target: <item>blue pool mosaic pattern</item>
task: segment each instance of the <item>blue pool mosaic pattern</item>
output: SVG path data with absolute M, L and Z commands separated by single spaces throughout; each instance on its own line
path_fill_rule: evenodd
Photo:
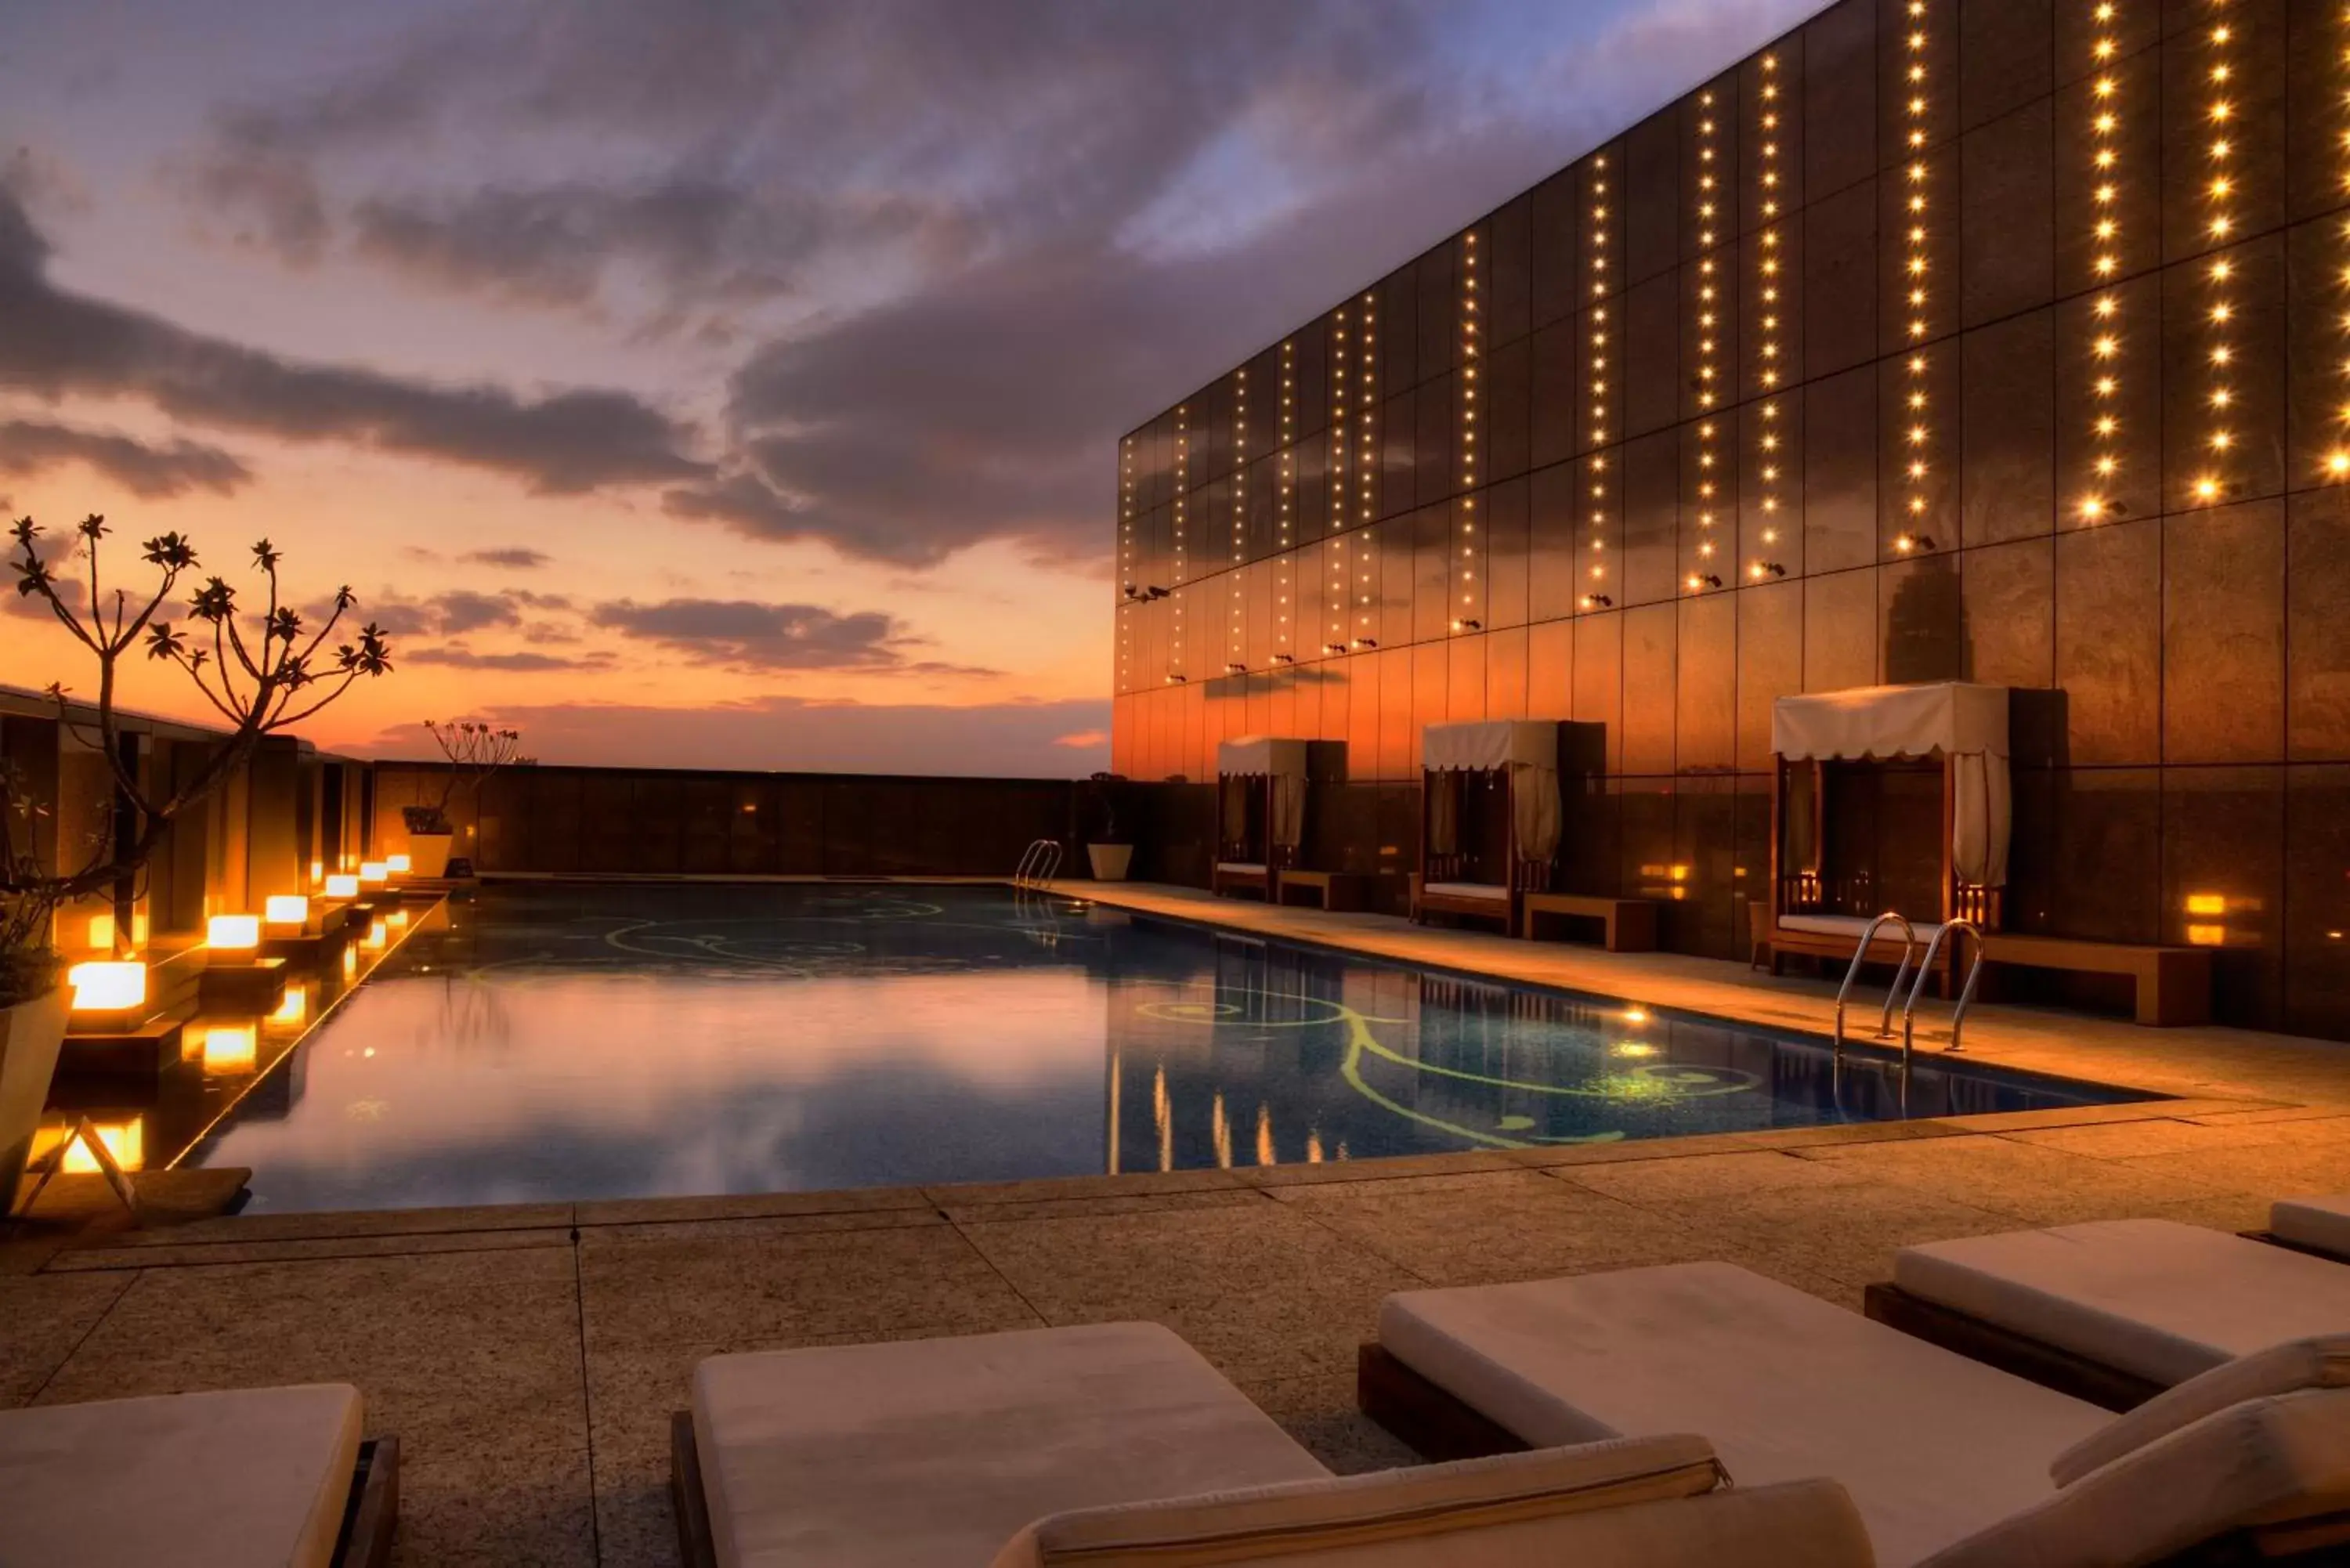
M 982 887 L 493 884 L 425 924 L 279 1068 L 288 1078 L 255 1096 L 191 1155 L 191 1163 L 252 1167 L 255 1212 L 789 1190 L 1349 1159 L 2118 1102 L 2143 1096 L 1920 1054 L 1904 1093 L 1898 1068 L 1874 1053 L 1835 1061 L 1824 1044 L 1142 919 L 1108 909 Z

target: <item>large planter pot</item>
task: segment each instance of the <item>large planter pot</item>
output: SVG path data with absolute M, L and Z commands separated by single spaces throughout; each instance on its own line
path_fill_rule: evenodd
M 43 996 L 0 1011 L 0 1213 L 12 1207 L 55 1072 L 67 1026 L 69 995 L 62 984 Z
M 1094 880 L 1107 882 L 1126 880 L 1130 866 L 1134 847 L 1128 844 L 1091 844 L 1087 848 Z
M 442 877 L 446 871 L 454 834 L 449 832 L 411 832 L 410 836 L 410 876 L 418 878 L 436 879 Z

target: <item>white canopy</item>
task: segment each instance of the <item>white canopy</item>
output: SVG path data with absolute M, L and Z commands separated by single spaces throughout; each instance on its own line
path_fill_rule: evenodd
M 1429 772 L 1492 770 L 1513 763 L 1555 771 L 1557 760 L 1558 724 L 1555 722 L 1498 721 L 1427 725 L 1423 732 L 1423 768 Z
M 1305 740 L 1258 736 L 1221 742 L 1218 748 L 1218 772 L 1224 775 L 1286 775 L 1305 778 L 1307 772 L 1307 743 Z
M 1428 725 L 1423 730 L 1423 768 L 1427 773 L 1450 774 L 1506 769 L 1516 849 L 1522 858 L 1547 861 L 1557 848 L 1562 828 L 1557 767 L 1558 722 L 1536 721 L 1499 721 Z M 1429 846 L 1436 853 L 1453 853 L 1458 842 L 1459 782 L 1449 778 L 1429 781 Z
M 1773 707 L 1773 750 L 1786 760 L 1908 756 L 1980 754 L 2008 756 L 2008 688 L 1958 682 L 1934 684 L 1860 688 L 1820 694 L 1779 697 Z
M 1778 698 L 1773 709 L 1773 749 L 1784 760 L 1886 758 L 1941 753 L 1950 760 L 1953 786 L 1951 864 L 1960 882 L 1987 887 L 2004 886 L 2012 824 L 2009 768 L 2009 688 L 1961 682 L 1863 688 L 1835 692 Z
M 1271 784 L 1271 813 L 1267 829 L 1273 847 L 1295 850 L 1301 845 L 1307 788 L 1307 742 L 1298 739 L 1257 736 L 1221 742 L 1218 750 L 1218 771 L 1225 796 L 1226 840 L 1236 845 L 1246 837 L 1246 805 L 1240 794 L 1240 780 L 1267 776 Z

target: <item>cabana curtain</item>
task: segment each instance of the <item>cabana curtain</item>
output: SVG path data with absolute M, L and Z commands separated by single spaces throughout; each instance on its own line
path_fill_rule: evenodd
M 1437 777 L 1429 780 L 1430 850 L 1444 855 L 1457 851 L 1460 780 L 1454 774 L 1507 769 L 1515 837 L 1521 857 L 1546 862 L 1557 848 L 1561 828 L 1557 757 L 1558 725 L 1549 722 L 1502 721 L 1429 725 L 1423 731 L 1423 769 Z
M 1228 841 L 1238 842 L 1246 833 L 1245 794 L 1234 784 L 1242 778 L 1269 776 L 1271 783 L 1271 818 L 1267 827 L 1272 846 L 1295 849 L 1302 844 L 1307 783 L 1307 742 L 1303 740 L 1265 737 L 1250 737 L 1219 743 L 1218 769 L 1222 780 L 1224 833 Z
M 2008 737 L 2009 688 L 1946 681 L 1929 685 L 1865 688 L 1775 700 L 1773 721 L 1773 748 L 1784 761 L 1925 756 L 1939 752 L 1950 761 L 1953 784 L 1952 865 L 1960 882 L 1986 887 L 2004 886 L 2012 822 Z

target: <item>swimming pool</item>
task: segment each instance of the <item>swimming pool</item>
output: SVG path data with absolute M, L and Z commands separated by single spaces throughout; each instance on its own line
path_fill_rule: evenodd
M 1326 1160 L 1781 1127 L 1903 1116 L 1899 1071 L 1874 1054 L 1835 1061 L 1821 1043 L 1130 916 L 1108 908 L 979 887 L 494 884 L 435 914 L 277 1068 L 283 1082 L 234 1111 L 190 1154 L 188 1163 L 252 1167 L 253 1210 L 282 1211 L 802 1189 Z M 1921 1056 L 1908 1083 L 1907 1115 L 1933 1116 L 2123 1101 L 2139 1095 Z

